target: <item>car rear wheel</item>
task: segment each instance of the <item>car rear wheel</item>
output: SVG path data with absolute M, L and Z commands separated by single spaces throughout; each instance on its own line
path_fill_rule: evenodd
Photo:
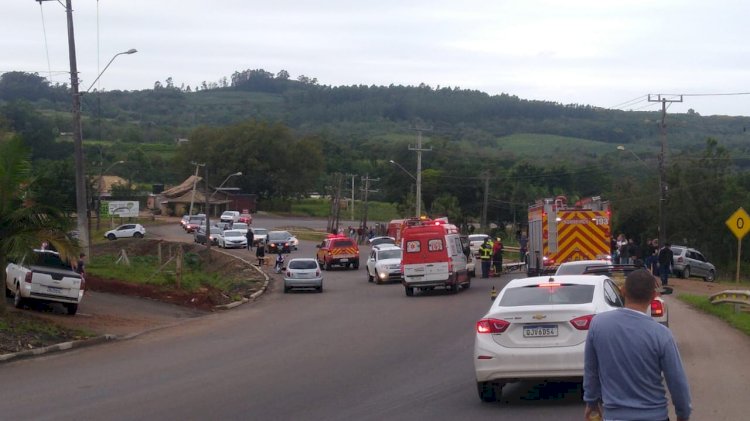
M 325 264 L 325 270 L 331 270 L 331 263 L 330 261 L 326 261 Z
M 466 282 L 466 283 L 462 285 L 463 289 L 469 289 L 471 286 L 471 281 L 470 281 Z
M 482 402 L 491 403 L 495 402 L 501 399 L 502 393 L 502 389 L 503 385 L 491 382 L 477 382 L 477 389 L 479 397 Z
M 143 238 L 143 234 L 139 233 L 141 232 L 138 232 L 134 233 L 133 237 L 138 238 Z
M 691 274 L 690 269 L 687 265 L 682 272 L 682 277 L 686 279 L 688 279 L 689 278 Z
M 715 272 L 714 270 L 710 270 L 707 275 L 704 279 L 707 282 L 714 282 L 715 280 Z
M 353 267 L 354 270 L 358 270 L 359 268 L 359 261 L 355 261 L 357 262 L 354 262 Z
M 106 237 L 111 241 L 112 241 L 116 239 L 116 236 L 114 234 L 110 234 Z
M 322 293 L 323 291 L 323 287 L 321 284 L 321 286 L 316 288 L 316 289 L 318 293 Z
M 66 303 L 68 304 L 64 304 L 65 307 L 68 315 L 72 315 L 71 316 L 76 314 L 78 309 L 78 304 L 70 303 Z
M 405 286 L 405 292 L 406 296 L 410 296 L 410 297 L 414 295 L 414 289 L 413 287 Z

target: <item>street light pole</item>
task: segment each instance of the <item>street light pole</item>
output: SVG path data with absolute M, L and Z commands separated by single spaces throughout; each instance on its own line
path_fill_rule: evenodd
M 129 50 L 115 54 L 108 63 L 103 70 L 102 70 L 94 81 L 85 92 L 88 93 L 93 87 L 99 79 L 112 63 L 115 59 L 117 57 L 121 55 L 126 54 L 128 55 L 133 54 L 137 52 L 137 49 L 129 49 Z

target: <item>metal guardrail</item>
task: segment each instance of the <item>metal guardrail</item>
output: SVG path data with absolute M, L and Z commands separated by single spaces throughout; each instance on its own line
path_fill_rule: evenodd
M 750 290 L 727 290 L 720 292 L 716 293 L 709 296 L 709 301 L 713 304 L 721 304 L 725 303 L 745 305 L 750 305 Z

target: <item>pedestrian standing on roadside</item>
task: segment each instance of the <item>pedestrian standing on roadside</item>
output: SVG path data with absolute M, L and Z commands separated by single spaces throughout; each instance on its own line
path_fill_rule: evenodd
M 491 265 L 491 259 L 493 246 L 489 238 L 485 238 L 485 239 L 479 250 L 481 265 L 482 273 L 481 278 L 489 278 L 489 276 Z
M 585 408 L 584 419 L 596 419 L 613 420 L 664 421 L 669 419 L 665 383 L 669 390 L 678 421 L 688 421 L 691 413 L 691 398 L 687 378 L 676 343 L 670 330 L 657 322 L 646 313 L 651 302 L 657 295 L 657 279 L 644 268 L 632 272 L 627 276 L 623 290 L 625 307 L 596 315 L 591 322 L 585 345 L 584 377 L 583 381 Z
M 254 234 L 252 230 L 253 229 L 248 228 L 246 233 L 247 247 L 248 251 L 252 250 L 253 243 L 254 239 Z
M 672 271 L 673 263 L 673 252 L 671 249 L 671 244 L 667 242 L 664 246 L 659 252 L 657 258 L 659 267 L 658 271 L 661 279 L 662 286 L 668 286 L 668 278 Z
M 77 273 L 81 274 L 85 274 L 85 260 L 84 262 L 85 257 L 85 253 L 80 253 L 76 264 L 75 271 Z
M 265 255 L 265 250 L 264 241 L 262 240 L 261 239 L 256 247 L 256 256 L 258 260 L 258 267 L 263 266 Z
M 502 269 L 503 254 L 503 246 L 501 238 L 497 237 L 493 245 L 492 264 L 494 271 L 495 275 L 501 275 L 503 268 Z

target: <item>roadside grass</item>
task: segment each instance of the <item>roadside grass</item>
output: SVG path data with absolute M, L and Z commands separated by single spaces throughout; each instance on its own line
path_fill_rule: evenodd
M 87 267 L 87 271 L 99 277 L 110 279 L 115 279 L 129 283 L 150 285 L 173 288 L 177 288 L 176 271 L 176 264 L 174 260 L 160 268 L 157 256 L 133 256 L 129 258 L 130 266 L 116 263 L 117 256 L 111 255 L 102 255 L 93 257 Z M 211 286 L 223 291 L 231 289 L 236 280 L 219 274 L 205 271 L 198 255 L 191 253 L 185 253 L 180 288 L 187 291 L 195 291 L 204 286 Z
M 0 354 L 16 352 L 50 345 L 65 341 L 85 339 L 95 336 L 95 334 L 84 330 L 74 330 L 61 327 L 54 323 L 34 316 L 24 311 L 7 310 L 0 314 Z
M 310 198 L 297 200 L 292 202 L 292 214 L 316 217 L 328 217 L 330 212 L 331 205 L 330 200 L 324 199 L 315 199 Z M 368 204 L 368 221 L 387 221 L 400 218 L 396 205 L 392 203 L 371 201 Z M 364 209 L 364 203 L 355 199 L 355 209 L 354 216 L 355 220 L 362 220 Z M 345 208 L 341 208 L 341 219 L 346 220 L 350 220 L 351 216 L 351 209 Z
M 679 294 L 677 298 L 704 312 L 718 317 L 723 320 L 727 321 L 730 325 L 738 329 L 747 335 L 750 335 L 750 314 L 742 311 L 736 312 L 733 304 L 719 304 L 715 305 L 709 302 L 708 297 L 704 296 L 689 294 Z

